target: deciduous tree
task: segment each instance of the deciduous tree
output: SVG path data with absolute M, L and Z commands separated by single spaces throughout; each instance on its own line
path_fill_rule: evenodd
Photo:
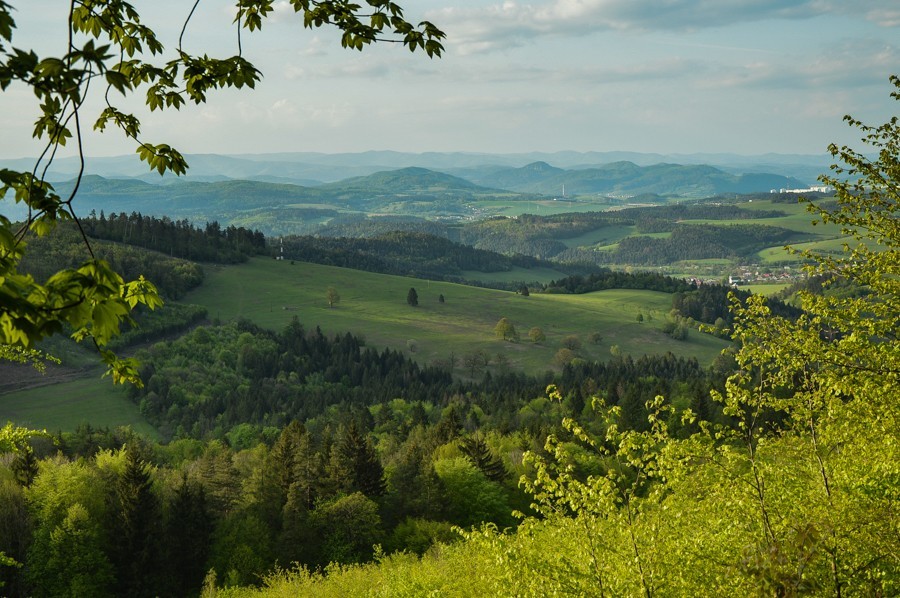
M 326 291 L 326 297 L 330 308 L 333 308 L 335 304 L 340 303 L 340 296 L 337 290 L 333 287 L 329 286 Z
M 508 318 L 504 317 L 496 323 L 494 330 L 495 336 L 504 340 L 512 341 L 516 341 L 519 339 L 519 335 L 513 323 Z

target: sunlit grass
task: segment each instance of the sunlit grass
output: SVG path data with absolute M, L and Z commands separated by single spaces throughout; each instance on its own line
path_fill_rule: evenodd
M 559 367 L 553 360 L 565 336 L 577 335 L 582 343 L 581 356 L 587 359 L 609 360 L 611 345 L 618 345 L 623 353 L 638 355 L 671 351 L 678 355 L 695 356 L 703 363 L 710 363 L 726 343 L 695 331 L 688 341 L 675 341 L 660 331 L 671 305 L 671 295 L 650 291 L 614 290 L 581 295 L 551 295 L 535 294 L 525 297 L 510 292 L 395 276 L 382 275 L 305 263 L 257 259 L 243 265 L 209 269 L 204 285 L 185 299 L 207 307 L 211 318 L 226 320 L 244 317 L 270 329 L 281 329 L 295 316 L 309 329 L 318 326 L 329 335 L 347 331 L 364 336 L 371 347 L 398 349 L 422 363 L 462 356 L 480 349 L 493 356 L 503 354 L 511 367 L 534 373 Z M 516 343 L 496 339 L 492 330 L 502 316 L 511 319 L 523 339 Z M 529 342 L 527 334 L 531 327 L 542 327 L 548 339 L 539 345 Z M 327 307 L 326 287 L 334 286 L 342 298 L 334 308 Z M 417 288 L 419 307 L 406 305 L 408 288 Z M 595 331 L 603 340 L 595 345 L 588 338 Z M 644 323 L 636 321 L 639 313 L 644 316 Z

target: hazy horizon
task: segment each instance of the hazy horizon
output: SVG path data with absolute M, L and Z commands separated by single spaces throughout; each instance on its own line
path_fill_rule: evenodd
M 490 154 L 613 151 L 686 155 L 701 154 L 824 154 L 829 143 L 858 145 L 858 133 L 841 121 L 846 113 L 873 124 L 885 121 L 895 112 L 888 77 L 900 62 L 897 41 L 900 13 L 895 1 L 841 2 L 834 0 L 732 3 L 679 0 L 664 4 L 627 0 L 556 0 L 528 3 L 481 0 L 463 3 L 426 0 L 404 6 L 411 22 L 428 19 L 447 32 L 445 58 L 433 60 L 390 43 L 374 46 L 361 52 L 340 49 L 339 36 L 330 29 L 305 30 L 286 2 L 276 2 L 276 11 L 259 33 L 242 35 L 244 53 L 265 75 L 255 90 L 212 92 L 207 104 L 162 113 L 139 110 L 147 142 L 169 143 L 186 154 L 240 155 L 289 152 L 356 153 L 371 151 L 486 153 Z M 65 4 L 59 0 L 17 1 L 13 47 L 35 48 L 40 55 L 58 55 L 65 40 Z M 17 158 L 41 153 L 30 137 L 37 108 L 32 93 L 15 84 L 0 96 L 0 158 Z M 185 35 L 186 50 L 227 56 L 236 50 L 230 9 L 207 1 L 201 4 Z M 174 48 L 188 7 L 174 0 L 135 4 L 147 25 L 157 30 L 167 48 Z M 133 146 L 113 131 L 86 137 L 86 154 L 94 156 L 132 154 Z M 90 124 L 100 105 L 96 98 L 87 104 Z

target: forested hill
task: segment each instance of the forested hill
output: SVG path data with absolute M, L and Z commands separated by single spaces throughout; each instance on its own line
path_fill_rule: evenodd
M 549 267 L 559 270 L 559 266 L 531 257 L 519 255 L 509 256 L 453 242 L 443 237 L 417 232 L 394 231 L 370 238 L 298 237 L 285 237 L 283 241 L 285 258 L 387 274 L 393 274 L 456 282 L 464 282 L 464 271 L 488 273 L 509 271 L 517 267 L 526 269 L 542 267 Z M 588 267 L 571 266 L 563 271 L 581 272 Z
M 469 214 L 466 203 L 500 196 L 530 198 L 535 196 L 482 187 L 457 177 L 421 168 L 409 168 L 400 170 L 381 172 L 315 187 L 244 180 L 232 180 L 208 182 L 182 181 L 155 185 L 136 179 L 108 179 L 94 175 L 85 176 L 80 183 L 78 192 L 80 209 L 84 211 L 137 211 L 158 216 L 166 215 L 172 218 L 190 218 L 196 221 L 213 220 L 228 223 L 240 216 L 300 206 L 311 206 L 315 209 L 328 210 L 336 208 L 366 212 L 415 212 Z M 57 191 L 64 195 L 70 193 L 76 182 L 72 180 L 55 184 Z
M 320 189 L 331 192 L 348 193 L 352 192 L 363 193 L 417 193 L 415 194 L 466 190 L 472 191 L 481 190 L 480 186 L 458 177 L 420 167 L 409 167 L 396 170 L 392 170 L 375 173 L 370 175 L 350 178 L 342 181 L 321 185 Z
M 481 185 L 525 193 L 537 193 L 547 195 L 560 195 L 564 186 L 567 195 L 592 194 L 628 195 L 651 194 L 699 197 L 711 196 L 720 193 L 750 193 L 773 189 L 806 187 L 804 183 L 794 178 L 766 173 L 730 174 L 714 167 L 702 165 L 658 164 L 650 166 L 639 166 L 629 161 L 621 161 L 600 166 L 566 170 L 555 168 L 541 161 L 519 168 L 495 169 L 470 179 Z
M 160 252 L 171 256 L 202 262 L 227 263 L 239 263 L 251 256 L 264 254 L 268 252 L 265 236 L 261 232 L 233 226 L 221 227 L 217 221 L 207 222 L 204 228 L 195 225 L 185 219 L 173 221 L 167 217 L 160 218 L 144 215 L 139 212 L 105 214 L 101 211 L 99 217 L 92 211 L 91 216 L 80 221 L 85 232 L 90 237 L 124 243 Z

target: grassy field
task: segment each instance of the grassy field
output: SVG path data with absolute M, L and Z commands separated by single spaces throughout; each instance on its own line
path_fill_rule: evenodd
M 51 431 L 73 431 L 80 423 L 89 423 L 95 427 L 131 426 L 136 432 L 152 438 L 158 438 L 157 432 L 141 415 L 137 406 L 128 399 L 121 387 L 114 387 L 110 379 L 101 379 L 101 370 L 94 370 L 87 377 L 0 395 L 0 422 L 12 421 L 16 424 Z
M 545 284 L 551 281 L 562 279 L 568 275 L 563 272 L 550 268 L 525 268 L 515 267 L 509 271 L 494 272 L 488 273 L 477 271 L 462 271 L 461 276 L 467 280 L 476 280 L 484 282 L 500 282 L 505 283 L 522 281 L 527 282 L 537 281 Z
M 748 290 L 753 293 L 769 296 L 773 295 L 790 286 L 790 283 L 776 283 L 772 284 L 753 284 L 740 287 L 742 289 Z
M 604 211 L 610 207 L 608 201 L 592 201 L 581 198 L 573 201 L 537 200 L 499 201 L 478 201 L 471 204 L 485 214 L 509 216 L 518 216 L 524 214 L 528 214 L 544 216 L 563 213 Z
M 395 276 L 380 275 L 340 268 L 259 258 L 238 266 L 208 267 L 205 284 L 184 299 L 208 307 L 210 317 L 224 321 L 242 317 L 278 331 L 295 316 L 308 328 L 319 326 L 327 335 L 349 331 L 364 336 L 369 346 L 394 348 L 424 364 L 456 357 L 458 373 L 465 373 L 461 358 L 479 349 L 490 354 L 494 369 L 505 367 L 533 373 L 559 368 L 554 358 L 566 337 L 576 335 L 582 344 L 578 356 L 598 361 L 611 358 L 610 346 L 617 345 L 624 354 L 671 353 L 695 357 L 703 364 L 711 363 L 727 343 L 694 330 L 686 341 L 675 341 L 660 331 L 671 305 L 671 295 L 652 291 L 612 290 L 580 295 L 532 295 L 525 297 L 509 292 Z M 0 422 L 11 420 L 18 424 L 51 430 L 72 431 L 82 422 L 109 427 L 128 425 L 140 433 L 157 438 L 156 432 L 123 393 L 95 369 L 84 377 L 0 395 Z M 492 331 L 500 317 L 509 317 L 522 337 L 518 343 L 497 339 Z M 327 307 L 326 287 L 334 286 L 342 297 L 334 308 Z M 543 329 L 547 340 L 537 344 L 530 342 L 527 331 L 534 326 Z M 420 305 L 414 308 L 405 303 L 409 287 L 416 287 Z M 596 331 L 603 337 L 599 343 L 591 343 L 588 336 Z M 559 273 L 548 269 L 540 275 L 559 279 Z M 506 365 L 496 365 L 501 354 Z M 516 278 L 522 274 L 505 273 Z
M 777 203 L 767 200 L 756 200 L 751 202 L 742 202 L 734 205 L 749 211 L 773 210 L 783 212 L 785 215 L 772 218 L 745 219 L 731 220 L 685 220 L 684 223 L 704 223 L 721 225 L 736 224 L 756 224 L 780 227 L 790 230 L 818 236 L 825 238 L 832 238 L 840 236 L 840 226 L 833 224 L 820 224 L 816 226 L 811 225 L 814 215 L 805 210 L 805 205 L 790 203 Z
M 561 240 L 568 248 L 610 245 L 617 243 L 622 239 L 635 233 L 636 227 L 632 225 L 615 225 L 611 226 L 605 226 L 598 228 L 576 237 Z
M 583 345 L 581 355 L 588 359 L 609 359 L 611 345 L 618 345 L 623 353 L 638 355 L 670 351 L 678 355 L 695 356 L 703 363 L 710 363 L 727 343 L 695 331 L 687 341 L 675 341 L 660 331 L 671 305 L 670 295 L 649 291 L 613 290 L 581 295 L 536 295 L 523 297 L 514 293 L 396 276 L 381 275 L 319 265 L 258 259 L 243 265 L 209 269 L 203 287 L 188 295 L 184 300 L 208 307 L 210 317 L 225 320 L 244 317 L 271 329 L 281 329 L 295 316 L 307 327 L 319 326 L 327 334 L 349 331 L 363 335 L 370 346 L 398 348 L 422 363 L 462 356 L 480 348 L 493 356 L 502 354 L 512 368 L 535 372 L 557 367 L 553 359 L 565 336 L 578 335 Z M 494 338 L 493 329 L 500 317 L 509 317 L 523 338 L 519 343 L 507 342 Z M 537 345 L 526 340 L 530 327 L 541 327 L 548 339 Z M 326 287 L 334 286 L 342 298 L 335 308 L 327 307 Z M 406 304 L 408 288 L 416 288 L 420 304 L 415 309 Z M 588 334 L 598 331 L 603 338 L 599 344 L 588 343 Z M 644 315 L 645 322 L 637 323 L 638 312 Z M 445 296 L 445 304 L 438 301 L 439 295 Z

